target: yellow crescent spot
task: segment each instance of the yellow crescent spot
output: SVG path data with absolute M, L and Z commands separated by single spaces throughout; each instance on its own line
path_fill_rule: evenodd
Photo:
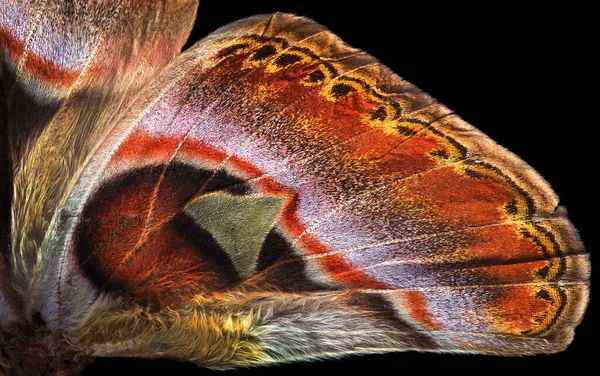
M 550 303 L 550 307 L 546 310 L 540 313 L 535 315 L 531 318 L 531 321 L 535 326 L 526 332 L 530 335 L 537 334 L 541 332 L 551 325 L 559 310 L 563 303 L 563 299 L 557 288 L 548 287 L 546 288 L 541 288 L 534 291 L 531 295 L 538 299 L 543 299 L 537 296 L 542 290 L 546 292 L 550 299 L 544 299 Z

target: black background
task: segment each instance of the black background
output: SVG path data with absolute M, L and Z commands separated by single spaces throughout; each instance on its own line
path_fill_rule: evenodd
M 440 6 L 430 3 L 385 2 L 375 0 L 363 2 L 337 1 L 281 1 L 201 1 L 197 21 L 188 46 L 224 24 L 255 14 L 282 11 L 305 15 L 325 25 L 351 45 L 363 49 L 379 59 L 397 73 L 433 96 L 471 123 L 529 163 L 547 179 L 561 198 L 592 256 L 598 245 L 595 215 L 597 211 L 597 186 L 594 181 L 598 163 L 598 146 L 594 133 L 599 123 L 591 97 L 597 98 L 595 78 L 588 69 L 596 43 L 592 44 L 591 26 L 585 18 L 592 10 L 572 6 L 528 8 L 504 3 L 483 2 L 475 7 Z M 577 328 L 575 340 L 568 350 L 557 355 L 515 358 L 407 353 L 353 357 L 348 359 L 225 372 L 218 375 L 278 374 L 282 372 L 401 372 L 471 368 L 486 370 L 514 368 L 576 368 L 591 360 L 594 313 L 591 306 L 582 324 Z M 100 359 L 85 369 L 83 375 L 128 374 L 133 370 L 142 374 L 198 375 L 215 373 L 188 364 L 171 361 L 146 361 L 115 359 Z

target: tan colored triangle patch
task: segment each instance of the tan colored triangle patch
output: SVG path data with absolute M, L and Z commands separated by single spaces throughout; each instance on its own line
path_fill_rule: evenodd
M 279 213 L 284 202 L 284 198 L 269 196 L 237 196 L 221 193 L 215 193 L 202 196 L 186 205 L 184 212 L 193 218 L 199 226 L 208 231 L 229 256 L 234 266 L 242 278 L 247 278 L 255 272 L 259 254 L 266 237 L 276 223 Z

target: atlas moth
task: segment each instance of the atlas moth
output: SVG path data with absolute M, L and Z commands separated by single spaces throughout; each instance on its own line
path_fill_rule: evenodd
M 250 17 L 222 27 L 181 53 L 196 16 L 197 1 L 4 0 L 0 1 L 0 128 L 4 143 L 0 168 L 7 188 L 0 219 L 9 233 L 0 250 L 0 374 L 75 374 L 96 357 L 175 358 L 217 370 L 361 354 L 409 350 L 504 355 L 529 355 L 562 351 L 571 341 L 588 303 L 590 262 L 578 235 L 548 184 L 527 164 L 366 53 L 350 47 L 324 27 L 307 18 L 280 13 Z

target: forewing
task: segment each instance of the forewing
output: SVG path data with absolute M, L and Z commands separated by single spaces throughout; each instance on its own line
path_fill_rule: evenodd
M 0 5 L 0 60 L 4 95 L 2 100 L 7 112 L 8 142 L 12 169 L 14 193 L 12 205 L 12 256 L 12 285 L 22 292 L 24 301 L 28 304 L 36 300 L 34 296 L 40 288 L 39 271 L 46 260 L 46 246 L 57 210 L 63 203 L 90 153 L 113 126 L 114 121 L 131 102 L 140 89 L 179 52 L 193 25 L 197 1 L 109 1 L 105 0 L 27 1 L 1 0 Z
M 589 261 L 575 231 L 549 186 L 532 168 L 362 51 L 350 48 L 328 30 L 308 19 L 282 14 L 249 18 L 224 27 L 194 46 L 171 65 L 138 100 L 90 160 L 68 200 L 51 249 L 61 262 L 46 274 L 58 276 L 58 290 L 45 297 L 59 310 L 56 326 L 77 322 L 73 341 L 97 356 L 176 357 L 216 368 L 357 353 L 408 350 L 446 351 L 511 355 L 557 352 L 569 344 L 587 303 Z

